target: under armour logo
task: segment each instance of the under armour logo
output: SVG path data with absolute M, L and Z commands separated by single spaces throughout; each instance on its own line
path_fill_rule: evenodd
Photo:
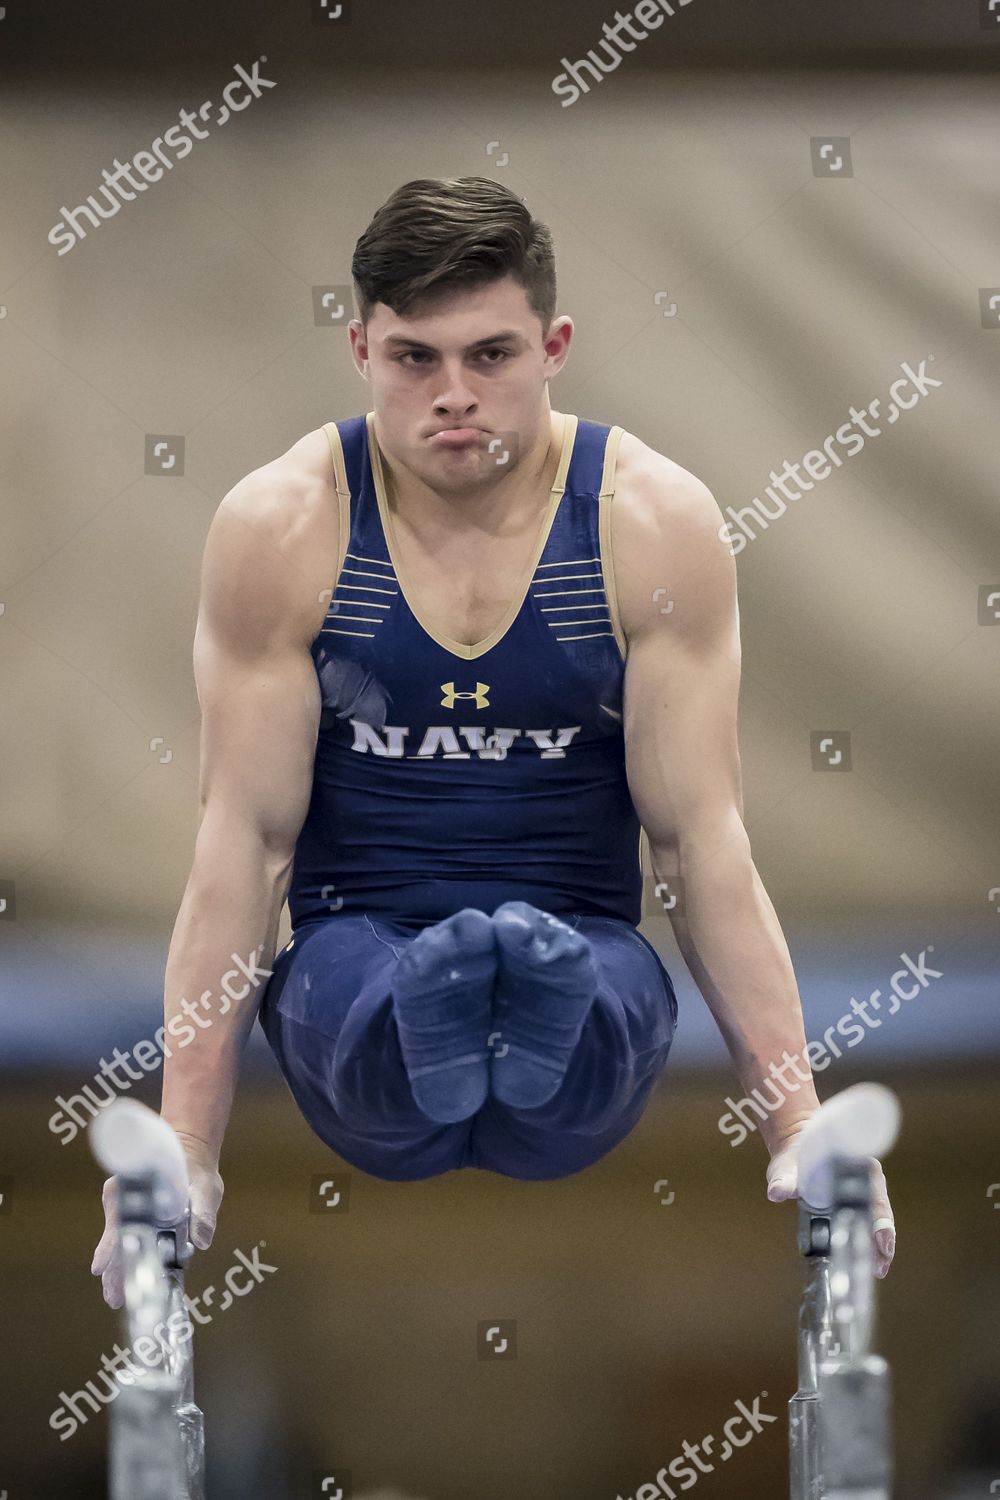
M 456 692 L 454 681 L 440 685 L 444 695 L 441 704 L 443 708 L 453 709 L 456 699 L 474 699 L 478 708 L 484 708 L 489 706 L 487 695 L 490 686 L 481 682 L 477 682 L 475 691 Z

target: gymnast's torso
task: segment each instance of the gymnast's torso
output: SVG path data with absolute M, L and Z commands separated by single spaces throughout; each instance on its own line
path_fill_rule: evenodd
M 486 576 L 477 590 L 458 577 L 454 594 L 416 585 L 403 560 L 372 412 L 320 428 L 329 475 L 328 506 L 336 511 L 337 549 L 331 549 L 327 609 L 310 647 L 322 699 L 309 805 L 295 848 L 288 898 L 293 932 L 338 913 L 364 913 L 420 928 L 471 905 L 487 911 L 516 896 L 556 915 L 605 916 L 637 924 L 641 914 L 640 825 L 629 793 L 624 748 L 623 685 L 627 647 L 611 546 L 611 499 L 624 510 L 620 471 L 623 429 L 555 413 L 554 480 L 515 566 L 499 574 L 494 598 Z

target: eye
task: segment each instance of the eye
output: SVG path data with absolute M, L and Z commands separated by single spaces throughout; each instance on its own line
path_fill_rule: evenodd
M 498 347 L 494 347 L 478 351 L 477 357 L 484 360 L 490 365 L 497 365 L 511 357 L 512 351 Z M 434 359 L 430 351 L 422 350 L 407 350 L 395 357 L 395 362 L 402 363 L 414 359 L 421 367 L 426 361 Z

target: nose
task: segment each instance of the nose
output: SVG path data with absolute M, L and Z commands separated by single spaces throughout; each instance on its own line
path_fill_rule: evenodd
M 460 361 L 453 364 L 445 364 L 443 368 L 443 383 L 434 402 L 434 410 L 437 417 L 455 420 L 469 416 L 477 409 L 478 402 L 464 374 Z

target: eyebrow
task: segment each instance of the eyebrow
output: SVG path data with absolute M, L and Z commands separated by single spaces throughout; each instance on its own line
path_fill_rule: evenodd
M 468 347 L 464 352 L 468 353 L 483 347 L 501 342 L 523 343 L 523 339 L 518 330 L 503 330 L 499 332 L 477 341 Z M 431 346 L 415 339 L 400 335 L 389 335 L 383 341 L 386 346 L 416 348 L 433 352 L 439 352 Z

